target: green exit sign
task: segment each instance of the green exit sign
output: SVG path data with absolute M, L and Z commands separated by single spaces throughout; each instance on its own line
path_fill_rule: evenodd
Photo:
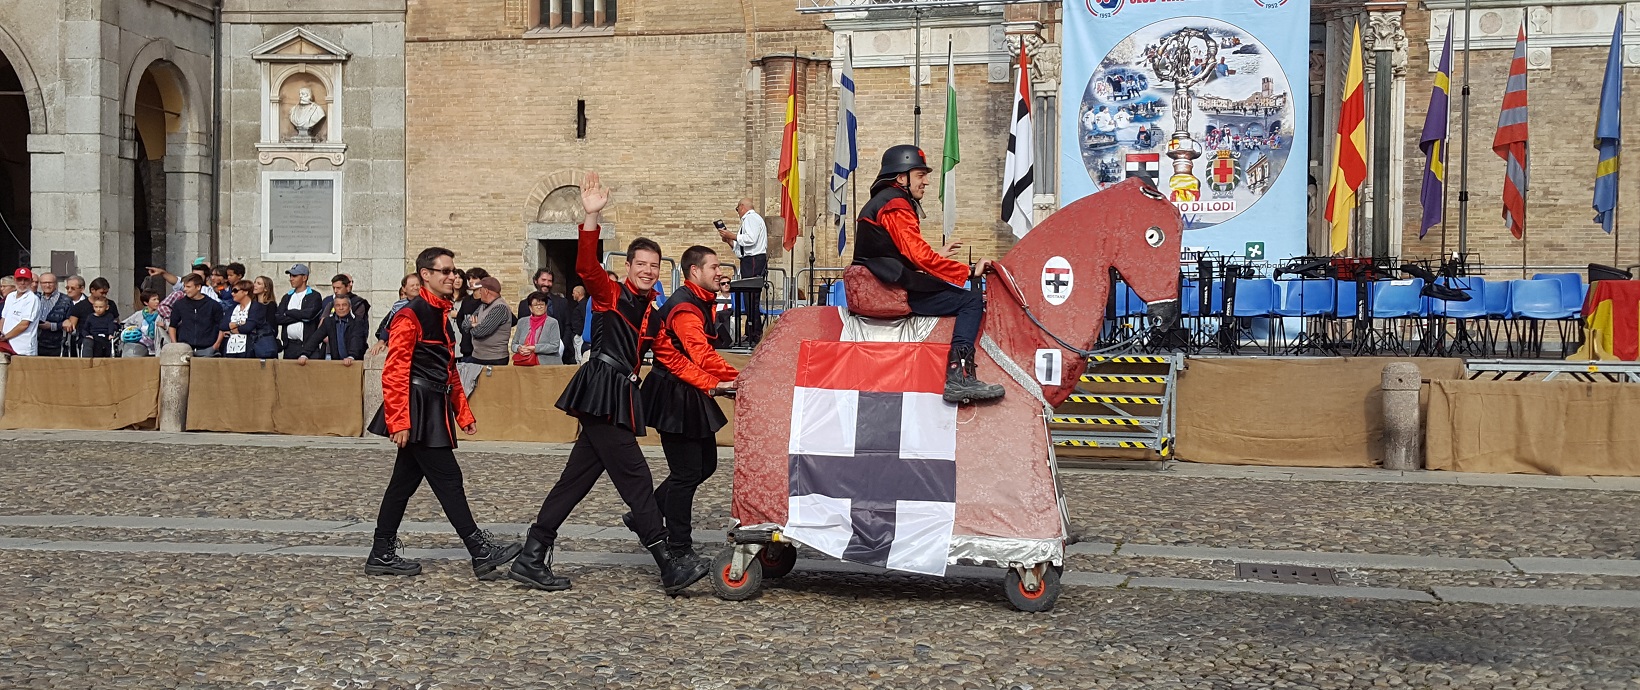
M 1251 260 L 1261 260 L 1265 258 L 1265 242 L 1246 242 L 1245 256 Z

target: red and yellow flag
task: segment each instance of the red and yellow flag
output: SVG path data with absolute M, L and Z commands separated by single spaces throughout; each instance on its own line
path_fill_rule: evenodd
M 1353 34 L 1343 99 L 1336 135 L 1328 196 L 1324 216 L 1330 225 L 1330 252 L 1337 255 L 1347 249 L 1350 233 L 1351 218 L 1357 203 L 1357 191 L 1363 183 L 1367 173 L 1366 159 L 1365 110 L 1362 47 L 1359 22 Z
M 787 251 L 793 250 L 799 234 L 799 205 L 800 191 L 797 146 L 797 95 L 798 83 L 797 62 L 794 54 L 791 77 L 786 106 L 786 114 L 778 172 L 782 188 L 782 208 L 781 215 L 784 221 L 784 236 L 782 246 Z

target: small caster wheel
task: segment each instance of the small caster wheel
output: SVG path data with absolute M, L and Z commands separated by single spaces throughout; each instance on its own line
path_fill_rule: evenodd
M 731 601 L 743 601 L 755 597 L 759 592 L 763 576 L 762 564 L 759 558 L 754 557 L 750 560 L 739 579 L 730 580 L 731 564 L 736 548 L 724 549 L 714 560 L 711 573 L 713 589 L 719 598 Z
M 794 569 L 797 558 L 797 549 L 793 546 L 774 544 L 765 546 L 758 554 L 757 559 L 761 565 L 763 576 L 767 578 L 779 578 L 788 574 Z
M 1061 588 L 1060 577 L 1062 568 L 1051 566 L 1043 567 L 1041 581 L 1035 592 L 1028 591 L 1017 570 L 1009 569 L 1005 577 L 1005 593 L 1010 604 L 1019 611 L 1030 612 L 1044 612 L 1053 609 Z

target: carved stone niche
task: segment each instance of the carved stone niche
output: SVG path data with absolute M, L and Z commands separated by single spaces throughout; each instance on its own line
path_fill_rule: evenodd
M 259 163 L 268 165 L 281 158 L 290 160 L 298 171 L 307 171 L 312 160 L 325 159 L 333 166 L 340 166 L 345 160 L 346 144 L 342 141 L 343 123 L 343 66 L 351 54 L 334 43 L 298 26 L 254 48 L 250 56 L 261 65 L 260 141 L 256 145 Z

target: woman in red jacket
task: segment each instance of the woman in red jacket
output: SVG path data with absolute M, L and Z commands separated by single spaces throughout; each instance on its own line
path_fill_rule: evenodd
M 720 277 L 718 256 L 712 249 L 697 245 L 686 250 L 680 260 L 687 280 L 672 293 L 650 323 L 654 364 L 641 387 L 645 421 L 659 432 L 670 474 L 655 490 L 655 498 L 665 521 L 669 547 L 673 554 L 695 558 L 691 532 L 691 513 L 695 491 L 717 468 L 716 433 L 728 420 L 712 396 L 732 392 L 738 372 L 715 351 L 716 331 L 706 329 L 716 301 L 715 287 Z

